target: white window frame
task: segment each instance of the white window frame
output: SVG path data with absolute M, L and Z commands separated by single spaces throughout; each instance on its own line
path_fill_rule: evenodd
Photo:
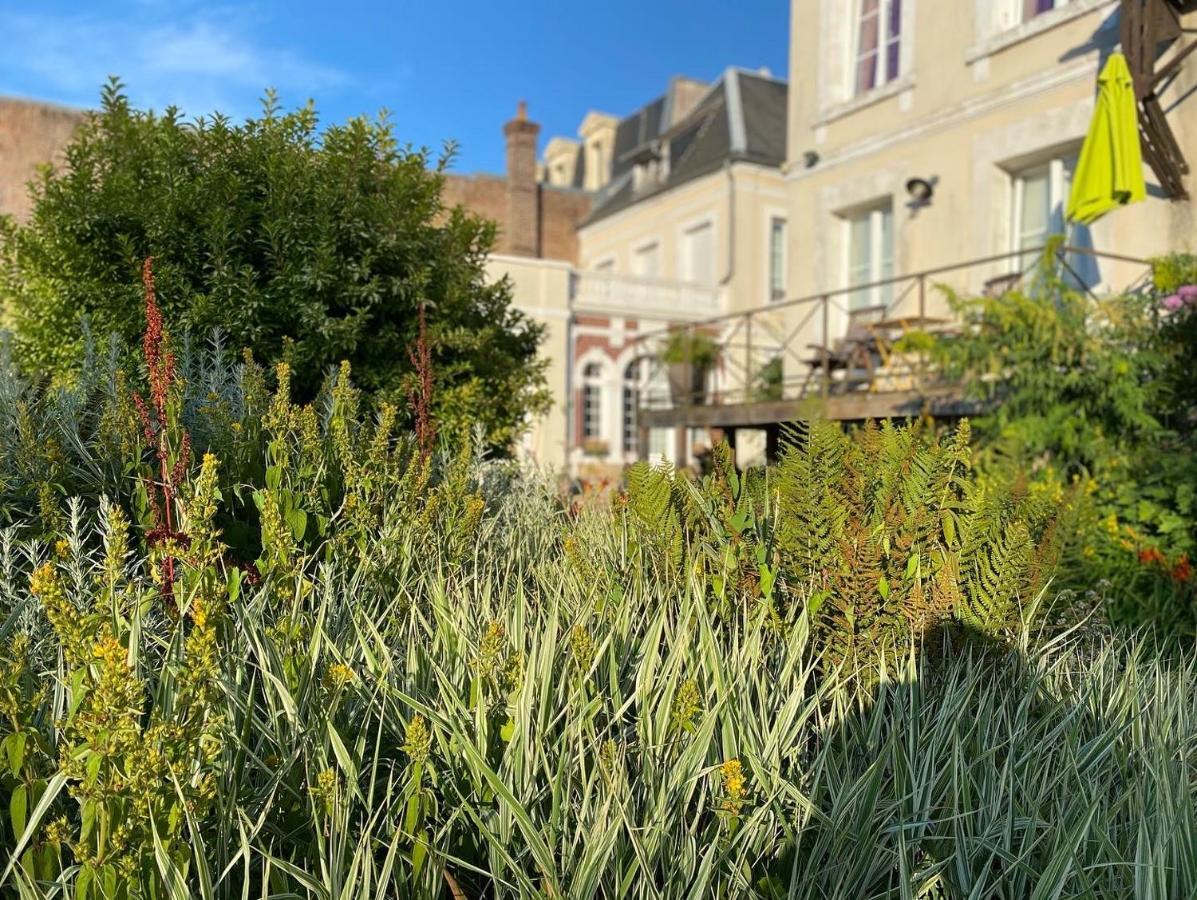
M 582 442 L 593 440 L 604 440 L 606 432 L 605 426 L 604 397 L 607 377 L 606 364 L 594 358 L 582 362 L 580 380 L 581 394 L 579 406 L 580 422 L 579 434 Z M 591 391 L 594 392 L 593 412 L 594 432 L 590 430 L 589 425 L 592 420 L 591 411 L 588 401 Z M 596 375 L 590 371 L 592 366 L 598 371 Z
M 896 40 L 898 57 L 897 68 L 892 77 L 888 75 L 887 65 L 890 45 L 896 42 L 888 36 L 888 24 L 891 18 L 894 4 L 903 0 L 877 0 L 878 40 L 873 63 L 873 86 L 862 89 L 858 83 L 858 75 L 861 58 L 861 21 L 864 0 L 854 0 L 850 25 L 852 31 L 850 36 L 849 83 L 848 97 L 863 97 L 883 89 L 904 75 L 903 42 L 908 23 L 905 11 L 901 11 L 898 34 Z
M 1057 0 L 1053 9 L 1026 19 L 1024 0 L 973 0 L 974 12 L 974 44 L 965 50 L 965 62 L 970 65 L 1001 50 L 1049 30 L 1063 23 L 1109 5 L 1110 0 Z
M 624 365 L 621 375 L 621 391 L 620 452 L 625 456 L 639 454 L 639 428 L 636 414 L 639 396 L 646 380 L 642 371 L 645 365 L 652 363 L 648 357 L 636 357 Z
M 592 270 L 599 273 L 608 274 L 614 274 L 616 271 L 616 257 L 613 255 L 607 255 L 596 260 L 592 266 Z
M 788 217 L 784 212 L 769 210 L 766 216 L 766 272 L 765 291 L 768 302 L 779 302 L 785 299 L 788 291 L 788 260 L 789 240 Z M 774 226 L 781 222 L 781 241 L 779 249 L 780 263 L 780 293 L 776 292 L 773 280 L 774 270 Z
M 705 215 L 700 217 L 689 219 L 679 224 L 676 230 L 676 272 L 679 280 L 708 285 L 713 285 L 717 277 L 716 260 L 718 243 L 714 215 Z M 710 261 L 710 280 L 706 282 L 695 281 L 691 276 L 692 270 L 690 252 L 690 235 L 705 228 L 709 230 L 712 257 Z
M 1044 15 L 1048 15 L 1052 13 L 1056 12 L 1068 4 L 1072 0 L 1052 0 L 1052 8 L 1035 14 L 1030 16 L 1027 15 L 1026 8 L 1027 0 L 1015 0 L 1018 4 L 1017 14 L 1019 23 L 1024 24 Z
M 892 198 L 871 205 L 854 209 L 843 214 L 844 244 L 844 282 L 846 287 L 896 278 L 896 223 Z M 869 276 L 862 280 L 853 277 L 853 251 L 852 232 L 854 223 L 868 217 L 869 237 Z M 846 296 L 850 313 L 859 310 L 888 305 L 892 300 L 893 288 L 892 284 L 873 286 L 862 292 L 853 291 Z M 885 274 L 884 237 L 884 216 L 888 211 L 890 219 L 890 244 L 889 273 Z M 859 297 L 865 298 L 865 302 L 856 302 Z
M 1025 182 L 1033 175 L 1046 171 L 1048 175 L 1048 198 L 1049 214 L 1044 243 L 1052 236 L 1064 234 L 1066 229 L 1064 215 L 1070 184 L 1068 165 L 1069 155 L 1056 155 L 1046 160 L 1023 166 L 1010 173 L 1011 220 L 1009 252 L 1020 254 L 1012 258 L 1012 265 L 1020 272 L 1030 263 L 1022 257 L 1022 224 Z
M 903 0 L 901 12 L 898 73 L 896 78 L 860 95 L 856 91 L 856 72 L 854 66 L 859 35 L 858 0 L 817 0 L 819 8 L 817 76 L 814 81 L 817 100 L 817 125 L 824 125 L 878 102 L 913 89 L 915 85 L 915 69 L 917 6 L 923 0 Z
M 661 271 L 662 253 L 660 240 L 652 239 L 638 244 L 633 248 L 632 257 L 632 272 L 637 277 L 654 279 L 662 277 Z M 640 271 L 640 261 L 645 258 L 648 251 L 654 253 L 656 271 L 650 274 Z

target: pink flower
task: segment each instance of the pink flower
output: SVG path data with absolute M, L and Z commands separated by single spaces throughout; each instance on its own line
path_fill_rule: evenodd
M 1186 303 L 1191 303 L 1197 299 L 1197 285 L 1192 284 L 1181 286 L 1176 293 L 1179 298 Z
M 1169 311 L 1174 311 L 1178 310 L 1185 305 L 1185 301 L 1177 294 L 1166 296 L 1161 302 L 1162 307 Z

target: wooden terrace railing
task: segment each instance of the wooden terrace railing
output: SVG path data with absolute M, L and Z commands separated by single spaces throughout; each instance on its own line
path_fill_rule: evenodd
M 636 337 L 644 347 L 637 405 L 640 428 L 778 421 L 793 419 L 797 401 L 842 398 L 835 418 L 856 418 L 894 407 L 893 403 L 860 403 L 860 396 L 950 394 L 922 351 L 926 335 L 958 328 L 945 297 L 945 282 L 961 274 L 989 273 L 979 290 L 996 295 L 1031 282 L 1048 265 L 1079 289 L 1093 293 L 1082 270 L 1104 260 L 1143 268 L 1126 290 L 1141 289 L 1150 273 L 1148 260 L 1062 244 L 990 256 L 777 302 L 749 310 L 694 320 Z M 666 363 L 660 358 L 668 343 L 680 334 L 690 342 L 707 339 L 715 344 L 717 364 L 704 375 L 685 363 Z

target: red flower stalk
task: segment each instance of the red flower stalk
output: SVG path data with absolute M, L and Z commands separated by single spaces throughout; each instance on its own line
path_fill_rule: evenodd
M 175 381 L 175 358 L 169 347 L 161 313 L 157 304 L 151 257 L 146 257 L 142 272 L 145 300 L 146 328 L 143 338 L 143 352 L 150 392 L 150 405 L 134 390 L 133 398 L 147 443 L 153 448 L 158 468 L 158 480 L 145 477 L 144 481 L 155 526 L 144 535 L 148 546 L 169 541 L 184 548 L 189 543 L 187 535 L 174 528 L 174 504 L 178 484 L 184 480 L 190 456 L 190 435 L 184 430 L 181 445 L 172 466 L 169 433 L 169 395 Z M 175 559 L 168 553 L 162 561 L 163 595 L 174 601 Z
M 408 347 L 408 355 L 417 375 L 418 385 L 409 392 L 409 406 L 415 417 L 417 447 L 423 460 L 427 460 L 431 454 L 435 444 L 436 434 L 436 427 L 431 415 L 431 403 L 433 391 L 433 370 L 430 344 L 428 338 L 425 305 L 421 302 L 418 313 L 418 334 L 416 342 Z

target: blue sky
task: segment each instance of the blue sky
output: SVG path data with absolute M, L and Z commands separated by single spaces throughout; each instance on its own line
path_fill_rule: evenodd
M 674 73 L 713 79 L 728 65 L 767 67 L 783 78 L 787 69 L 788 0 L 610 0 L 588 4 L 534 0 L 363 0 L 227 3 L 186 0 L 127 0 L 123 3 L 77 0 L 0 0 L 0 94 L 27 96 L 76 105 L 93 105 L 108 73 L 120 75 L 135 103 L 156 108 L 175 103 L 191 116 L 217 109 L 238 117 L 254 113 L 263 89 L 274 85 L 288 107 L 313 97 L 325 123 L 387 108 L 401 140 L 437 148 L 449 137 L 461 144 L 456 170 L 503 170 L 501 127 L 521 97 L 528 101 L 531 117 L 543 123 L 542 141 L 557 133 L 572 136 L 588 108 L 625 115 L 661 92 Z

